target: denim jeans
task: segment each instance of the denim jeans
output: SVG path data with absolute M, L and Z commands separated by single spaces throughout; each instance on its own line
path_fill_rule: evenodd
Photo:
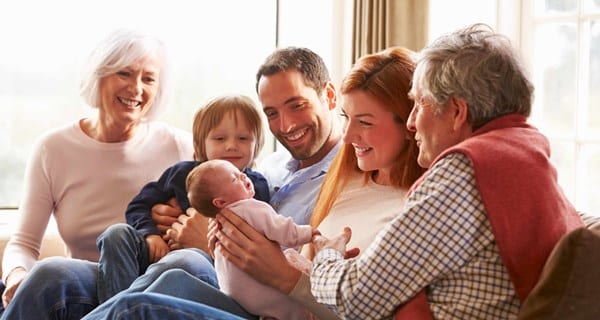
M 6 288 L 3 282 L 0 279 L 0 297 L 4 292 L 4 291 Z M 4 308 L 3 304 L 0 304 L 0 318 L 1 316 L 4 312 Z
M 96 263 L 84 260 L 72 259 L 61 257 L 52 257 L 37 262 L 17 290 L 12 300 L 2 315 L 2 319 L 79 319 L 98 305 L 96 294 L 96 283 L 98 267 Z
M 20 286 L 1 319 L 80 319 L 86 314 L 98 306 L 97 289 L 98 267 L 97 263 L 82 260 L 54 257 L 38 262 Z M 218 287 L 218 283 L 212 260 L 206 253 L 198 249 L 181 249 L 169 253 L 158 262 L 149 266 L 145 273 L 137 278 L 130 287 L 117 295 L 143 291 L 155 281 L 164 272 L 171 269 L 182 269 L 206 283 L 212 286 Z
M 98 269 L 97 294 L 100 305 L 101 304 L 119 292 L 128 288 L 133 282 L 138 277 L 145 272 L 149 265 L 149 252 L 147 244 L 144 237 L 137 232 L 132 226 L 124 223 L 119 223 L 108 227 L 98 238 L 96 242 L 98 248 L 100 252 L 100 258 L 98 264 Z
M 243 320 L 245 319 L 212 307 L 191 301 L 162 294 L 147 292 L 143 293 L 131 293 L 125 296 L 121 296 L 112 304 L 113 308 L 109 309 L 106 314 L 96 317 L 88 317 L 94 314 L 87 315 L 89 316 L 83 319 L 105 319 L 118 320 L 125 319 L 164 320 L 164 319 L 175 320 L 183 319 L 188 320 Z
M 142 293 L 120 294 L 100 306 L 86 316 L 84 320 L 129 318 L 134 319 L 257 319 L 259 318 L 248 313 L 232 299 L 213 286 L 180 269 L 172 269 L 163 274 Z

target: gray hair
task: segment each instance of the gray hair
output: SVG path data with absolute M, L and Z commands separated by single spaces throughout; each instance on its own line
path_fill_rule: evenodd
M 150 35 L 145 34 L 132 30 L 120 29 L 113 32 L 99 44 L 89 57 L 87 63 L 82 72 L 80 87 L 80 93 L 86 103 L 91 107 L 98 108 L 101 103 L 101 98 L 99 85 L 102 78 L 115 73 L 121 69 L 133 64 L 138 60 L 147 56 L 147 55 L 156 53 L 161 63 L 159 77 L 157 93 L 152 104 L 145 117 L 149 119 L 155 118 L 165 106 L 167 102 L 167 93 L 169 86 L 169 72 L 168 60 L 165 46 L 162 41 Z
M 427 47 L 421 51 L 413 79 L 420 89 L 422 97 L 429 99 L 433 102 L 439 112 L 443 111 L 451 97 L 457 97 L 465 100 L 468 106 L 469 123 L 475 130 L 490 121 L 504 115 L 515 113 L 530 116 L 533 94 L 533 86 L 528 76 L 508 38 L 496 33 L 488 26 L 484 24 L 475 24 L 468 27 L 440 37 Z

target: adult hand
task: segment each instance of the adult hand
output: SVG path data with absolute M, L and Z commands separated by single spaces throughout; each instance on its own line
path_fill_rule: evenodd
M 266 238 L 255 230 L 241 218 L 229 210 L 223 209 L 216 217 L 221 227 L 215 234 L 218 240 L 216 247 L 225 258 L 239 268 L 249 274 L 258 281 L 264 284 L 272 287 L 286 294 L 292 291 L 301 275 L 301 272 L 289 264 L 284 255 L 279 244 Z
M 208 219 L 192 208 L 187 209 L 187 215 L 180 215 L 176 221 L 172 225 L 167 234 L 170 239 L 170 247 L 172 250 L 182 248 L 197 248 L 207 252 L 209 251 L 207 238 L 208 228 Z
M 313 243 L 315 251 L 315 256 L 320 251 L 324 249 L 333 249 L 339 252 L 346 258 L 352 258 L 357 256 L 360 251 L 359 248 L 353 248 L 349 250 L 346 250 L 346 246 L 350 239 L 352 234 L 350 227 L 344 227 L 343 231 L 338 235 L 330 239 L 327 238 L 321 235 L 316 235 L 313 239 Z
M 157 226 L 158 230 L 163 234 L 166 234 L 167 230 L 171 227 L 173 223 L 177 222 L 178 218 L 184 213 L 177 202 L 176 198 L 172 198 L 164 204 L 157 204 L 152 207 L 152 214 L 151 212 L 152 219 Z
M 10 303 L 17 289 L 24 279 L 28 273 L 26 270 L 20 267 L 17 267 L 11 271 L 7 279 L 6 287 L 2 295 L 2 302 L 5 309 L 9 303 Z

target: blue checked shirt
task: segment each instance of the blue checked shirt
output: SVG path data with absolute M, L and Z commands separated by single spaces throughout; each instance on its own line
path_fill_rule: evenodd
M 464 154 L 452 153 L 436 163 L 427 173 L 420 186 L 411 194 L 399 215 L 379 233 L 369 248 L 358 259 L 344 260 L 340 253 L 332 249 L 321 250 L 315 258 L 311 274 L 312 293 L 319 302 L 327 305 L 346 319 L 392 319 L 394 311 L 425 287 L 429 304 L 435 319 L 514 319 L 519 311 L 520 304 L 506 269 L 503 264 L 479 192 L 476 187 L 474 172 L 470 161 Z

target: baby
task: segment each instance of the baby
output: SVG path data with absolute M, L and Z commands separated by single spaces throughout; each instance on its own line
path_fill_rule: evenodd
M 192 170 L 187 177 L 186 184 L 190 205 L 199 212 L 209 217 L 214 217 L 222 208 L 227 208 L 245 220 L 259 232 L 263 233 L 266 237 L 287 247 L 295 247 L 310 242 L 313 236 L 319 234 L 317 230 L 307 225 L 296 225 L 291 218 L 278 215 L 268 203 L 254 199 L 254 190 L 252 182 L 237 168 L 227 161 L 221 160 L 210 160 L 201 164 Z M 262 318 L 289 319 L 312 319 L 312 315 L 299 304 L 287 296 L 270 287 L 263 285 L 229 262 L 216 249 L 215 254 L 215 268 L 221 290 L 235 300 L 249 312 L 258 315 Z

